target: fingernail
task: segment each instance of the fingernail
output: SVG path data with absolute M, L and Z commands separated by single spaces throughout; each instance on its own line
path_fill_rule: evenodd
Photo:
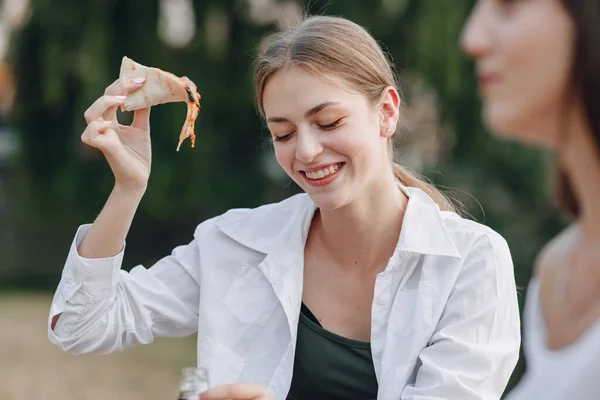
M 103 121 L 103 123 L 107 125 L 110 125 L 114 122 L 112 121 L 105 121 L 107 120 Z
M 121 95 L 117 95 L 113 97 L 117 100 L 124 100 L 128 97 L 127 96 Z
M 141 84 L 145 82 L 147 80 L 144 78 L 135 78 L 134 80 L 133 78 L 133 83 L 137 84 Z

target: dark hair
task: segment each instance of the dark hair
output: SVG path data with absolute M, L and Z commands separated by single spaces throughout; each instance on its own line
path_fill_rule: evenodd
M 573 20 L 575 28 L 574 54 L 572 68 L 572 82 L 575 92 L 580 95 L 583 103 L 585 116 L 591 129 L 592 134 L 599 152 L 600 150 L 600 0 L 563 0 L 564 5 Z M 579 204 L 574 192 L 570 181 L 564 171 L 559 169 L 559 173 L 557 189 L 557 203 L 565 212 L 575 218 L 579 215 Z

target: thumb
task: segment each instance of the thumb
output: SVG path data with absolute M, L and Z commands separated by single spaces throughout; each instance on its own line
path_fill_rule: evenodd
M 142 130 L 147 131 L 150 129 L 150 107 L 146 107 L 148 108 L 143 108 L 135 111 L 133 119 L 132 127 Z

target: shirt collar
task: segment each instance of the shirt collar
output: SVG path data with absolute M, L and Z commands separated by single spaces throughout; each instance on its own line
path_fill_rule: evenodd
M 255 209 L 243 211 L 237 210 L 230 211 L 217 219 L 216 224 L 221 231 L 234 240 L 247 247 L 266 254 L 278 246 L 288 247 L 291 243 L 304 245 L 314 213 L 317 207 L 309 196 L 303 193 L 291 197 L 279 203 L 262 206 Z M 404 186 L 398 182 L 399 189 L 403 191 L 409 199 L 403 221 L 403 225 L 395 252 L 407 252 L 420 254 L 460 258 L 461 256 L 454 243 L 444 221 L 444 216 L 435 202 L 424 192 L 417 188 Z
M 299 244 L 304 245 L 316 206 L 307 194 L 303 193 L 291 197 L 278 203 L 269 204 L 250 210 L 232 210 L 217 218 L 216 225 L 223 233 L 244 246 L 268 255 L 275 248 Z
M 428 255 L 445 256 L 460 258 L 461 254 L 457 249 L 445 223 L 445 218 L 438 206 L 425 192 L 418 188 L 404 186 L 398 182 L 399 189 L 404 192 L 409 199 L 403 220 L 403 224 L 398 243 L 396 247 L 396 252 L 408 252 Z

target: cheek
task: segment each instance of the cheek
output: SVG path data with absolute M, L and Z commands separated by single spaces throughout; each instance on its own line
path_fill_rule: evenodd
M 512 79 L 511 83 L 511 100 L 522 107 L 529 105 L 537 109 L 540 105 L 557 103 L 564 98 L 570 73 L 570 54 L 565 45 L 551 44 L 554 40 L 548 39 L 536 41 L 532 46 L 523 47 L 522 51 L 516 51 L 513 57 L 506 62 L 510 64 L 510 74 L 507 78 Z
M 368 121 L 364 118 L 344 127 L 331 138 L 333 139 L 330 143 L 330 147 L 334 149 L 338 152 L 353 157 L 364 158 L 365 153 L 370 153 L 377 143 L 380 137 L 375 123 Z

